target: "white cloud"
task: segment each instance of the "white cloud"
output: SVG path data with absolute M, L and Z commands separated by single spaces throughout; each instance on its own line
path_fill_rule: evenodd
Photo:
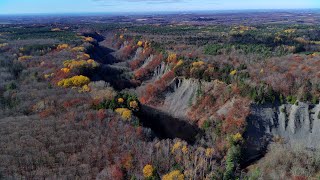
M 168 3 L 179 3 L 189 1 L 191 0 L 117 0 L 119 3 L 119 1 L 126 2 L 133 2 L 131 3 L 140 2 L 149 3 L 154 4 L 152 3 L 158 4 L 158 3 L 160 4 L 165 3 L 163 4 Z M 93 0 L 91 1 L 103 3 L 109 3 L 113 1 L 111 0 Z

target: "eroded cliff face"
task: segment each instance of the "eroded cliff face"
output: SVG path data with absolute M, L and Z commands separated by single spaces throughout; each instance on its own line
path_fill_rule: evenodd
M 200 86 L 201 85 L 199 81 L 194 79 L 176 78 L 172 84 L 171 87 L 172 90 L 167 93 L 166 92 L 164 103 L 160 110 L 167 112 L 175 117 L 185 119 L 187 118 L 187 114 L 190 109 L 190 108 L 196 101 L 196 96 Z
M 169 65 L 164 62 L 162 62 L 160 66 L 157 67 L 154 71 L 154 72 L 152 80 L 157 80 L 161 78 L 166 72 L 170 71 L 170 69 Z
M 286 104 L 281 106 L 263 105 L 252 105 L 251 110 L 251 115 L 248 117 L 247 122 L 248 123 L 247 128 L 245 135 L 247 139 L 247 150 L 246 155 L 252 157 L 257 156 L 263 152 L 266 148 L 269 143 L 273 141 L 278 141 L 292 145 L 298 145 L 310 149 L 319 148 L 320 136 L 320 119 L 318 119 L 318 115 L 320 110 L 320 105 L 312 105 L 300 102 L 296 105 Z
M 193 79 L 187 79 L 183 77 L 176 77 L 168 86 L 162 94 L 161 99 L 162 97 L 162 103 L 154 107 L 156 109 L 166 113 L 176 118 L 188 119 L 187 114 L 191 107 L 196 101 L 197 90 L 198 91 L 201 84 L 199 80 Z M 143 93 L 143 90 L 145 90 L 147 83 L 154 82 L 162 78 L 166 73 L 170 71 L 170 67 L 167 63 L 163 62 L 159 66 L 154 69 L 153 75 L 150 79 L 146 81 L 139 87 L 135 90 L 139 94 Z M 153 54 L 145 61 L 144 65 L 148 63 L 153 58 Z

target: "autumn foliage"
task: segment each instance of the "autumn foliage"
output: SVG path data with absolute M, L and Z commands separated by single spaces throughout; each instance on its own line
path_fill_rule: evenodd
M 57 46 L 57 50 L 63 50 L 69 48 L 69 45 L 67 44 L 61 44 Z
M 132 115 L 132 114 L 131 110 L 130 110 L 126 108 L 119 108 L 115 109 L 115 113 L 116 111 L 120 116 L 121 114 L 121 117 L 125 120 L 130 120 Z
M 81 87 L 90 83 L 90 79 L 88 77 L 80 75 L 81 76 L 74 76 L 70 78 L 64 79 L 58 82 L 58 86 L 67 87 L 65 88 L 72 87 Z
M 94 68 L 98 66 L 98 63 L 97 63 L 91 59 L 87 60 L 68 60 L 63 62 L 63 65 L 67 68 L 72 69 L 89 68 Z
M 245 99 L 236 99 L 238 100 L 234 100 L 233 105 L 228 111 L 226 115 L 224 115 L 222 122 L 223 122 L 222 129 L 224 133 L 229 134 L 235 134 L 240 131 L 244 131 L 243 130 L 245 127 L 246 123 L 246 119 L 250 112 L 248 104 L 249 104 L 249 101 Z
M 143 174 L 145 178 L 149 178 L 153 176 L 154 170 L 153 166 L 149 164 L 147 165 L 143 168 Z
M 153 83 L 149 83 L 146 87 L 144 95 L 141 98 L 141 102 L 143 103 L 147 103 L 149 102 L 155 97 L 166 89 L 169 84 L 175 77 L 175 75 L 173 71 L 170 71 L 165 74 L 158 80 Z
M 252 78 L 256 83 L 265 83 L 269 85 L 274 90 L 286 96 L 294 96 L 300 100 L 307 101 L 312 101 L 312 95 L 314 99 L 315 98 L 320 98 L 320 93 L 317 87 L 318 82 L 320 78 L 319 70 L 319 61 L 320 57 L 317 55 L 312 55 L 308 56 L 302 55 L 292 55 L 287 57 L 277 58 L 273 58 L 268 60 L 264 63 L 258 63 L 249 67 L 249 71 Z
M 146 48 L 142 50 L 141 53 L 137 54 L 137 57 L 131 61 L 129 63 L 130 68 L 133 70 L 135 70 L 139 68 L 146 60 L 151 54 L 152 50 L 151 48 Z
M 162 180 L 184 180 L 185 178 L 183 174 L 178 170 L 175 170 L 167 174 L 162 177 Z
M 141 68 L 134 72 L 136 73 L 134 74 L 136 79 L 142 79 L 147 76 L 150 76 L 150 73 L 152 73 L 156 67 L 160 65 L 163 59 L 163 58 L 162 54 L 158 54 L 160 55 L 156 55 L 146 66 Z

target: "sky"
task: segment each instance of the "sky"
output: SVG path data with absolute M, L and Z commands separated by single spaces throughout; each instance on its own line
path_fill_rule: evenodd
M 106 13 L 129 12 L 142 12 L 189 11 L 216 10 L 236 10 L 259 9 L 309 9 L 320 8 L 320 0 L 0 0 L 0 14 L 28 14 L 47 13 L 51 14 L 72 13 Z

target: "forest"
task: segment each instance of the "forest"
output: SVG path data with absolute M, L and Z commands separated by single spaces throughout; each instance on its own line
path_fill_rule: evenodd
M 42 23 L 10 24 L 0 24 L 0 179 L 113 179 L 148 180 L 221 179 L 228 180 L 288 179 L 303 180 L 320 178 L 320 151 L 317 143 L 320 137 L 320 29 L 319 25 L 290 23 L 242 24 L 207 24 L 195 25 L 171 23 L 160 24 L 114 23 L 97 22 L 88 24 L 82 21 L 46 24 Z

